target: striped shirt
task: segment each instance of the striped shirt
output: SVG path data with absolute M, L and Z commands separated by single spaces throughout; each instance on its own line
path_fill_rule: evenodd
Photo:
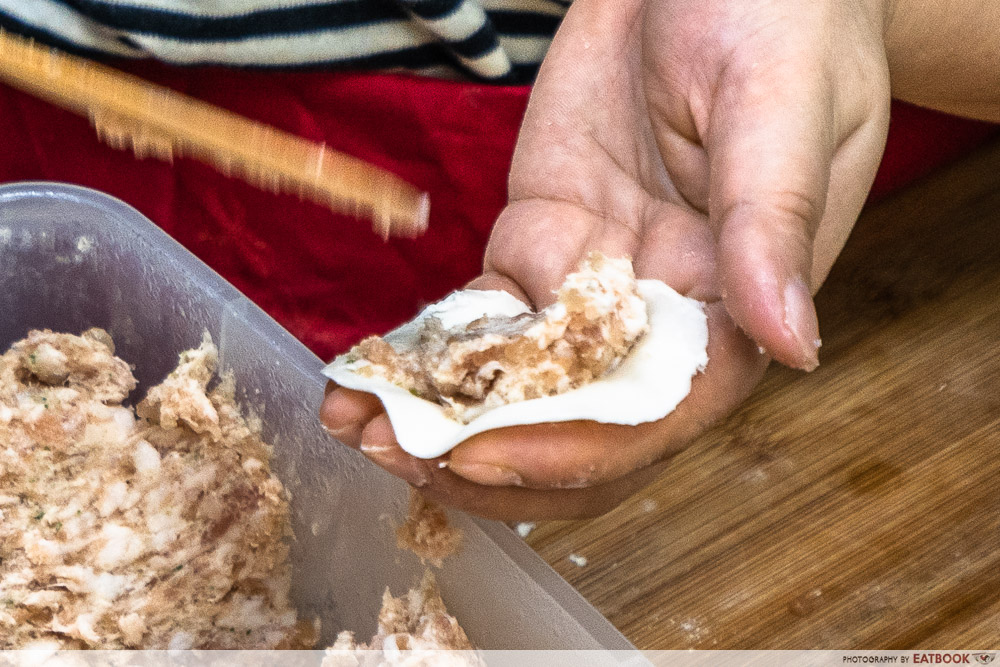
M 254 67 L 406 70 L 436 76 L 457 76 L 498 83 L 520 83 L 532 80 L 570 0 L 0 0 L 0 26 L 76 53 L 134 58 L 154 58 L 176 64 L 223 64 Z

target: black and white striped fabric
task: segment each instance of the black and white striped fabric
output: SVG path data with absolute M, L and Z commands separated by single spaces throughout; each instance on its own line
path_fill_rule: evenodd
M 0 0 L 0 27 L 76 52 L 135 58 L 151 57 L 178 64 L 226 64 L 251 67 L 400 69 L 440 76 L 465 76 L 503 84 L 531 81 L 570 0 Z

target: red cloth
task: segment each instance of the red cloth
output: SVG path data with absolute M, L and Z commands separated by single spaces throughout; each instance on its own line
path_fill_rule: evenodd
M 327 209 L 291 196 L 266 193 L 190 159 L 177 159 L 173 165 L 151 159 L 142 161 L 100 143 L 85 119 L 0 85 L 0 182 L 43 179 L 69 182 L 100 189 L 136 207 L 255 301 L 318 354 L 327 359 L 365 335 L 386 330 L 412 316 L 419 307 L 464 284 L 478 273 L 491 224 L 505 202 L 507 170 L 529 91 L 528 87 L 497 87 L 387 74 L 296 72 L 270 73 L 218 68 L 180 69 L 154 63 L 131 63 L 126 68 L 146 78 L 349 153 L 389 169 L 431 193 L 430 231 L 419 240 L 380 241 L 365 222 L 331 214 Z M 888 149 L 872 194 L 880 197 L 982 142 L 995 128 L 897 104 Z

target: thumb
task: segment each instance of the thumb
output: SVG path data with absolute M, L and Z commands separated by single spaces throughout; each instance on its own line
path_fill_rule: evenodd
M 707 148 L 710 171 L 710 215 L 716 235 L 718 268 L 724 302 L 732 319 L 771 356 L 786 365 L 810 371 L 818 365 L 819 331 L 810 282 L 814 237 L 824 211 L 834 149 L 832 108 L 824 91 L 783 83 L 809 80 L 798 73 L 793 77 L 778 77 L 773 86 L 762 85 L 759 79 L 748 85 L 731 86 L 713 109 Z

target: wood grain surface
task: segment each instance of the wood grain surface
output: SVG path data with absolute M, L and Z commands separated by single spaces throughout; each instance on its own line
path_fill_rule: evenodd
M 817 300 L 824 342 L 819 369 L 809 375 L 774 366 L 746 405 L 680 455 L 656 483 L 613 512 L 590 522 L 546 522 L 528 536 L 528 542 L 641 649 L 910 649 L 1000 649 L 1000 146 L 999 142 L 865 212 Z M 587 565 L 574 565 L 569 555 L 585 556 Z

